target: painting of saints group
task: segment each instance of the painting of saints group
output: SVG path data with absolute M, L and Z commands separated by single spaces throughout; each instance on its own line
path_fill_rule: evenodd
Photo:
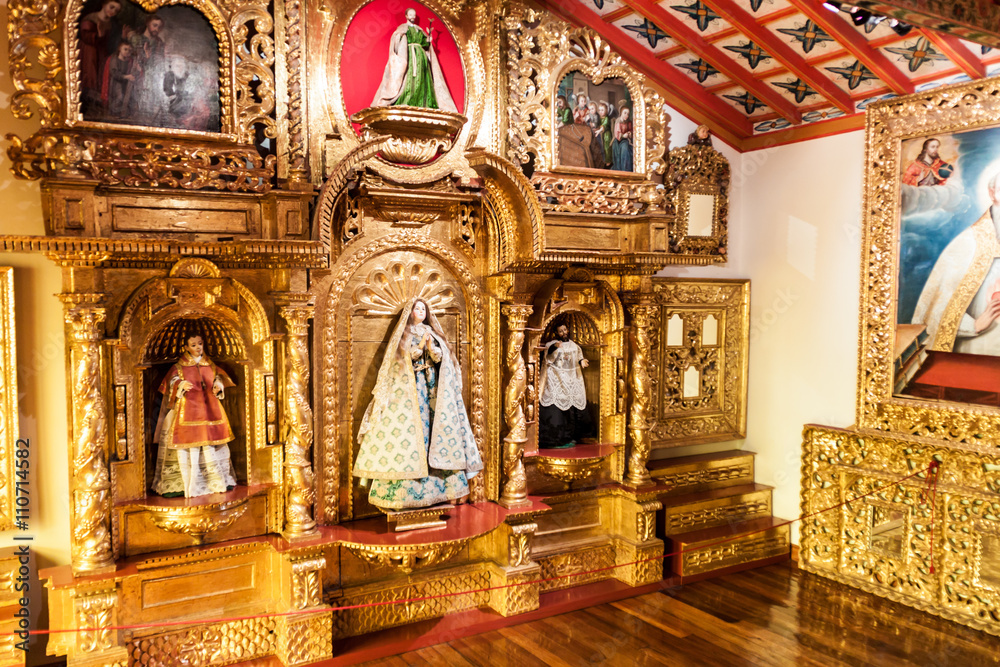
M 581 72 L 570 72 L 560 81 L 554 101 L 554 125 L 558 138 L 559 165 L 630 172 L 634 171 L 634 133 L 632 97 L 623 80 L 609 77 L 597 85 Z
M 1000 127 L 924 137 L 902 141 L 901 175 L 899 280 L 894 357 L 894 394 L 932 400 L 1000 406 L 1000 149 Z
M 150 14 L 128 0 L 89 0 L 84 6 L 79 24 L 79 44 L 80 100 L 83 120 L 150 127 L 216 132 L 220 131 L 219 72 L 219 54 L 218 41 L 205 17 L 192 8 L 181 5 L 163 7 Z

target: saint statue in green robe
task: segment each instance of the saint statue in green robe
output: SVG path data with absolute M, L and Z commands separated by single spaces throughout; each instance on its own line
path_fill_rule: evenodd
M 380 86 L 372 102 L 372 107 L 404 105 L 458 112 L 446 83 L 433 46 L 432 33 L 419 27 L 416 11 L 411 8 L 406 11 L 406 22 L 398 27 L 391 36 L 388 60 Z

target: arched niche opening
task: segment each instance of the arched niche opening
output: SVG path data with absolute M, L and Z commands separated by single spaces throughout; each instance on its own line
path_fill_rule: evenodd
M 322 476 L 320 513 L 327 521 L 359 519 L 380 514 L 380 510 L 369 501 L 370 485 L 353 474 L 361 442 L 359 432 L 373 398 L 380 370 L 390 351 L 389 343 L 403 311 L 415 297 L 424 300 L 439 323 L 462 377 L 462 397 L 485 467 L 470 490 L 473 503 L 485 499 L 485 491 L 497 477 L 496 465 L 485 445 L 485 310 L 479 285 L 465 261 L 456 261 L 457 255 L 435 241 L 397 235 L 395 244 L 358 246 L 340 260 L 341 271 L 329 290 L 324 311 L 323 351 L 318 357 L 320 436 L 317 443 L 317 458 Z

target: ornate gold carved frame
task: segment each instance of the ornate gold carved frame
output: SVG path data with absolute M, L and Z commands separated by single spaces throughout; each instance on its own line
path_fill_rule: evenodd
M 730 166 L 726 158 L 710 146 L 698 145 L 688 145 L 671 150 L 669 156 L 671 175 L 674 184 L 673 201 L 676 216 L 670 228 L 670 251 L 684 254 L 716 256 L 717 261 L 725 261 L 727 252 Z M 713 197 L 711 228 L 710 234 L 691 234 L 690 221 L 693 196 L 709 196 Z
M 893 360 L 899 287 L 901 172 L 901 142 L 908 139 L 992 127 L 1000 123 L 1000 104 L 996 100 L 1000 79 L 994 78 L 951 86 L 871 105 L 867 113 L 864 224 L 862 248 L 861 293 L 857 395 L 857 423 L 860 428 L 938 439 L 987 451 L 995 451 L 1000 441 L 1000 409 L 893 396 Z
M 465 76 L 465 99 L 462 113 L 468 120 L 451 142 L 449 148 L 433 162 L 418 169 L 379 159 L 371 160 L 368 165 L 382 177 L 401 183 L 430 183 L 452 174 L 474 175 L 464 153 L 475 146 L 496 150 L 495 144 L 478 135 L 483 124 L 492 125 L 494 105 L 485 91 L 489 91 L 486 66 L 480 44 L 487 41 L 483 36 L 493 34 L 489 24 L 497 19 L 484 1 L 471 10 L 467 1 L 420 0 L 437 15 L 457 43 Z M 314 84 L 310 107 L 311 153 L 323 157 L 324 168 L 313 170 L 314 181 L 331 175 L 333 167 L 350 156 L 368 143 L 355 133 L 347 112 L 342 83 L 341 56 L 349 28 L 356 15 L 370 0 L 347 0 L 309 5 L 309 33 L 317 47 L 309 56 Z M 397 20 L 403 21 L 403 9 L 401 4 Z M 490 62 L 491 69 L 499 69 L 499 62 Z
M 747 280 L 689 281 L 666 278 L 653 278 L 656 312 L 652 332 L 651 374 L 654 390 L 651 440 L 654 448 L 739 439 L 745 437 L 749 340 L 749 306 L 750 284 Z M 686 373 L 693 373 L 692 382 L 687 381 Z
M 84 121 L 81 116 L 78 24 L 85 0 L 71 0 L 65 3 L 30 0 L 11 5 L 8 29 L 12 78 L 15 89 L 10 108 L 17 119 L 31 118 L 37 107 L 42 129 L 27 139 L 7 134 L 12 146 L 8 149 L 17 177 L 33 179 L 45 176 L 88 176 L 107 185 L 141 185 L 189 189 L 210 188 L 235 191 L 267 191 L 274 169 L 275 157 L 262 158 L 253 147 L 257 130 L 273 140 L 279 133 L 274 115 L 276 91 L 273 68 L 275 56 L 274 20 L 267 2 L 248 0 L 242 3 L 214 2 L 210 0 L 137 0 L 142 8 L 151 12 L 164 5 L 186 4 L 205 16 L 218 39 L 220 55 L 219 69 L 221 133 L 215 133 Z M 123 135 L 108 140 L 107 133 Z
M 271 329 L 265 309 L 247 285 L 224 275 L 215 264 L 200 258 L 181 259 L 168 274 L 144 282 L 123 306 L 112 356 L 114 454 L 112 468 L 112 547 L 115 557 L 188 545 L 192 536 L 198 543 L 281 530 L 281 456 L 274 411 L 266 406 L 276 400 L 275 355 Z M 153 459 L 150 411 L 155 388 L 146 385 L 160 380 L 147 372 L 155 362 L 176 359 L 176 350 L 163 348 L 164 332 L 184 319 L 196 319 L 211 326 L 224 352 L 221 356 L 236 373 L 239 411 L 230 417 L 239 438 L 231 444 L 238 480 L 257 491 L 249 498 L 223 503 L 187 502 L 173 506 L 148 497 L 152 470 L 146 469 Z M 218 532 L 209 540 L 204 539 L 205 532 Z
M 14 315 L 13 267 L 0 267 L 0 530 L 8 530 L 14 526 L 17 480 L 19 479 L 17 462 L 24 459 L 19 459 L 16 454 L 18 435 L 18 401 Z
M 996 564 L 1000 545 L 996 517 L 1000 507 L 1000 456 L 987 455 L 960 444 L 927 442 L 879 434 L 868 434 L 807 424 L 804 431 L 801 512 L 804 517 L 800 535 L 800 566 L 808 571 L 995 635 L 1000 635 L 1000 589 Z M 930 486 L 929 466 L 936 462 L 939 466 L 934 487 Z
M 663 99 L 645 84 L 645 78 L 636 72 L 599 36 L 589 29 L 575 28 L 545 13 L 517 5 L 505 23 L 510 50 L 508 69 L 508 159 L 517 164 L 533 163 L 532 183 L 548 209 L 555 212 L 635 215 L 649 211 L 663 211 L 663 192 L 656 181 L 667 170 L 668 122 Z M 558 138 L 554 123 L 556 89 L 563 76 L 577 70 L 597 84 L 613 76 L 625 82 L 633 101 L 634 149 L 634 173 L 566 167 L 558 165 Z
M 185 2 L 174 0 L 133 0 L 146 11 L 151 13 L 162 6 L 180 4 L 192 7 L 207 19 L 218 42 L 219 50 L 219 76 L 220 110 L 222 132 L 227 138 L 235 139 L 237 135 L 234 119 L 235 102 L 237 98 L 234 88 L 235 58 L 234 40 L 229 27 L 229 12 L 210 0 L 189 0 Z M 86 0 L 68 0 L 63 20 L 63 56 L 66 75 L 66 121 L 68 126 L 92 127 L 111 131 L 127 129 L 175 135 L 186 134 L 201 135 L 214 133 L 193 132 L 171 129 L 84 121 L 81 111 L 81 81 L 79 23 Z M 245 130 L 239 134 L 245 142 L 248 137 Z M 271 58 L 273 62 L 273 44 L 264 46 L 272 51 Z M 249 2 L 246 7 L 251 8 L 257 3 Z M 247 67 L 241 63 L 241 70 Z M 271 83 L 273 99 L 273 79 Z

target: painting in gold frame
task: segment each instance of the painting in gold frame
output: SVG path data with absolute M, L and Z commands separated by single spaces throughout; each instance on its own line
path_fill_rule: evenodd
M 259 126 L 268 138 L 278 136 L 272 112 L 275 104 L 275 79 L 271 68 L 274 58 L 273 19 L 264 0 L 243 0 L 233 3 L 218 3 L 211 0 L 139 0 L 127 4 L 132 11 L 127 30 L 124 21 L 117 21 L 115 34 L 136 39 L 137 43 L 148 37 L 146 19 L 158 15 L 175 23 L 174 28 L 200 21 L 199 15 L 207 21 L 212 37 L 207 37 L 204 24 L 198 27 L 204 42 L 194 51 L 182 43 L 171 54 L 164 43 L 163 66 L 157 71 L 165 76 L 165 68 L 173 69 L 170 60 L 185 59 L 185 73 L 217 83 L 218 96 L 211 92 L 185 114 L 170 110 L 170 100 L 166 89 L 161 99 L 162 113 L 140 114 L 125 118 L 108 118 L 106 113 L 88 109 L 86 87 L 94 85 L 93 76 L 103 79 L 104 65 L 98 67 L 99 72 L 85 73 L 82 28 L 105 0 L 69 0 L 62 15 L 63 24 L 74 28 L 63 31 L 60 61 L 66 70 L 65 107 L 65 125 L 73 127 L 92 128 L 110 131 L 142 129 L 143 132 L 251 143 Z M 31 24 L 12 21 L 12 34 L 24 37 L 32 34 Z M 217 74 L 206 71 L 212 50 L 217 53 Z M 105 55 L 112 40 L 102 46 Z M 164 39 L 170 35 L 165 26 Z
M 992 300 L 987 283 L 997 252 L 996 232 L 989 211 L 989 182 L 1000 169 L 988 156 L 1000 136 L 1000 104 L 994 98 L 1000 84 L 997 78 L 947 87 L 871 105 L 868 109 L 864 231 L 863 238 L 857 419 L 858 427 L 944 440 L 992 452 L 1000 442 L 1000 402 L 968 386 L 968 375 L 955 371 L 963 364 L 1000 364 L 996 356 L 955 344 L 973 301 Z M 914 235 L 923 220 L 926 230 Z
M 208 19 L 194 8 L 183 5 L 165 6 L 151 13 L 129 0 L 85 0 L 78 25 L 79 57 L 75 62 L 80 72 L 80 107 L 84 121 L 217 133 L 220 129 L 219 82 L 219 46 Z

